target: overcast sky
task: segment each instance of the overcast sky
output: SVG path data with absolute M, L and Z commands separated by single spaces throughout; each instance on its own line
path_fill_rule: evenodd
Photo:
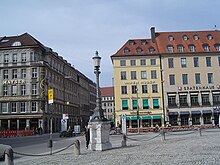
M 150 38 L 150 27 L 154 26 L 158 32 L 166 31 L 205 30 L 213 30 L 215 25 L 220 29 L 220 12 L 219 8 L 220 4 L 220 0 L 1 0 L 0 5 L 0 36 L 8 36 L 19 35 L 27 32 L 37 39 L 43 44 L 51 48 L 89 78 L 95 81 L 95 76 L 93 72 L 93 65 L 92 58 L 97 50 L 102 58 L 100 81 L 100 86 L 112 86 L 113 68 L 110 56 L 114 54 L 128 39 L 143 38 Z

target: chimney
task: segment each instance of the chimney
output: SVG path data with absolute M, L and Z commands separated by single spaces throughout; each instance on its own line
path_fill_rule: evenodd
M 155 33 L 155 27 L 151 27 L 150 31 L 151 29 L 151 39 L 154 44 L 156 42 Z

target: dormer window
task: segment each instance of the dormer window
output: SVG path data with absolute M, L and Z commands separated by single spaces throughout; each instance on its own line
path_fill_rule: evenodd
M 171 35 L 168 36 L 169 41 L 173 41 L 174 39 L 175 38 Z
M 151 46 L 149 49 L 149 52 L 152 53 L 156 50 Z
M 183 40 L 187 41 L 185 40 L 189 40 L 188 39 L 187 35 L 183 35 L 182 39 L 183 37 Z
M 179 52 L 184 52 L 184 48 L 183 45 L 178 45 L 177 47 Z
M 129 41 L 129 45 L 135 45 L 135 42 L 133 41 Z
M 168 45 L 167 48 L 168 53 L 173 53 L 174 50 L 172 45 Z
M 194 40 L 199 40 L 199 39 L 198 35 L 195 35 L 193 36 Z
M 130 49 L 129 51 L 129 48 L 126 48 L 124 49 L 124 53 L 127 53 L 125 54 L 129 53 Z
M 193 45 L 189 45 L 189 48 L 190 52 L 195 52 L 196 50 L 195 51 L 195 46 Z
M 142 40 L 141 43 L 141 45 L 146 45 L 147 43 L 147 41 L 146 40 Z
M 137 50 L 136 51 L 137 53 L 141 53 L 142 51 L 143 50 L 139 47 L 135 49 Z
M 10 46 L 21 46 L 21 42 L 17 41 L 15 42 Z
M 215 44 L 214 46 L 216 50 L 216 51 L 220 51 L 220 44 Z
M 204 51 L 209 52 L 210 50 L 210 48 L 208 44 L 203 44 Z
M 209 34 L 208 36 L 207 34 L 207 39 L 210 40 L 214 39 L 213 38 L 211 34 Z

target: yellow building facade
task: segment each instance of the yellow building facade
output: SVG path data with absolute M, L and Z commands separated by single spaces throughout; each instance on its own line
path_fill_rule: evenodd
M 126 115 L 126 123 L 128 128 L 138 128 L 138 117 L 140 124 L 139 122 L 140 129 L 143 128 L 159 126 L 164 126 L 163 97 L 160 64 L 160 57 L 156 48 L 156 45 L 150 40 L 143 40 L 139 39 L 137 40 L 130 40 L 115 54 L 111 56 L 114 69 L 114 82 L 115 104 L 115 114 L 116 118 L 115 123 L 117 127 L 120 124 L 122 115 Z

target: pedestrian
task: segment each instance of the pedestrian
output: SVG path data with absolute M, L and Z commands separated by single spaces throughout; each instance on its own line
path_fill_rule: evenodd
M 88 147 L 90 140 L 90 130 L 88 124 L 86 124 L 85 127 L 85 131 L 86 145 L 87 150 L 88 148 Z

